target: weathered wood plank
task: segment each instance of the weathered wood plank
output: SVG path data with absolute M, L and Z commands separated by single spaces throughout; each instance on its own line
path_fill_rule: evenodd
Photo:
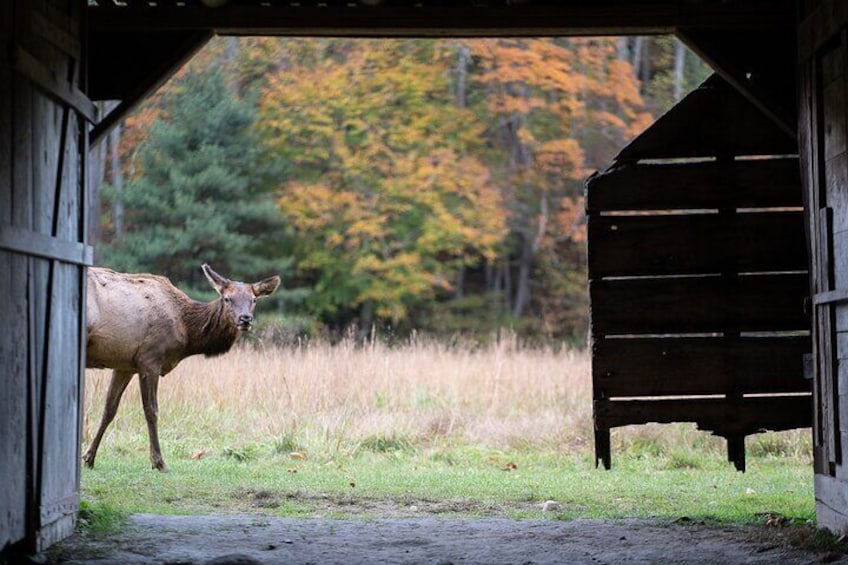
M 816 51 L 832 38 L 848 20 L 848 7 L 843 0 L 825 0 L 820 2 L 816 9 L 801 22 L 798 31 L 798 42 L 799 60 L 804 61 L 816 55 Z
M 834 81 L 844 76 L 845 72 L 845 67 L 844 54 L 840 46 L 838 46 L 821 55 L 821 82 L 823 86 L 827 86 Z
M 655 396 L 811 392 L 811 383 L 803 377 L 803 355 L 811 350 L 811 338 L 800 336 L 781 336 L 777 337 L 739 337 L 728 339 L 720 337 L 682 338 L 599 339 L 592 346 L 592 369 L 595 397 Z
M 46 94 L 54 98 L 60 103 L 71 105 L 91 123 L 96 123 L 97 115 L 97 110 L 94 104 L 81 90 L 65 82 L 37 59 L 19 46 L 13 52 L 14 68 L 29 79 Z
M 589 277 L 632 276 L 717 273 L 729 271 L 742 272 L 807 270 L 807 248 L 805 238 L 803 212 L 748 213 L 732 215 L 716 214 L 701 214 L 642 216 L 604 216 L 590 215 L 588 223 L 588 257 Z
M 785 274 L 781 275 L 748 275 L 730 279 L 717 276 L 707 277 L 678 277 L 627 279 L 607 279 L 590 281 L 592 331 L 595 336 L 630 334 L 673 334 L 730 331 L 752 332 L 759 331 L 809 330 L 809 320 L 803 309 L 804 300 L 809 294 L 807 274 Z
M 819 527 L 830 529 L 836 533 L 844 533 L 845 524 L 848 524 L 848 482 L 820 474 L 816 474 L 814 478 L 816 503 L 817 523 Z
M 3 487 L 0 491 L 0 548 L 19 541 L 26 536 L 26 441 L 26 397 L 27 391 L 26 368 L 27 364 L 26 323 L 26 276 L 23 257 L 0 250 L 0 275 L 4 296 L 4 329 L 0 334 L 0 411 L 3 419 L 0 428 L 0 475 L 3 479 Z M 11 225 L 16 218 L 14 203 L 16 199 L 15 188 L 16 159 L 19 155 L 15 148 L 14 126 L 22 120 L 14 111 L 16 88 L 14 76 L 5 57 L 0 59 L 0 225 Z M 0 5 L 0 37 L 11 38 L 13 4 L 3 1 Z
M 32 259 L 36 289 L 37 315 L 41 324 L 38 338 L 42 340 L 39 379 L 37 455 L 33 462 L 36 479 L 34 498 L 37 529 L 32 542 L 38 551 L 73 532 L 79 497 L 78 474 L 68 469 L 79 465 L 79 389 L 81 385 L 79 336 L 80 322 L 79 278 L 80 265 L 63 263 L 53 260 Z M 86 157 L 79 145 L 87 133 L 87 124 L 77 117 L 66 101 L 40 95 L 44 118 L 40 127 L 45 136 L 42 142 L 51 155 L 39 163 L 38 196 L 42 199 L 43 213 L 36 215 L 36 230 L 54 239 L 85 248 L 77 239 L 79 235 L 78 219 L 82 192 L 80 170 L 85 167 Z M 40 52 L 34 52 L 56 77 L 64 77 L 70 90 L 77 89 L 80 62 L 53 45 L 44 43 Z M 53 7 L 76 22 L 80 21 L 85 5 L 75 0 L 54 0 Z
M 330 0 L 325 2 L 294 2 L 274 3 L 273 7 L 247 2 L 233 4 L 210 10 L 199 4 L 159 3 L 152 5 L 148 2 L 100 2 L 90 10 L 91 27 L 97 31 L 125 33 L 139 30 L 212 29 L 224 34 L 308 35 L 391 36 L 491 35 L 495 29 L 499 35 L 605 35 L 673 32 L 675 28 L 696 26 L 742 28 L 749 26 L 756 28 L 791 24 L 796 20 L 792 5 L 782 1 L 749 1 L 741 5 L 690 3 L 665 4 L 657 2 L 643 4 L 632 10 L 621 9 L 627 3 L 601 1 L 590 4 L 570 2 L 489 3 L 485 5 L 475 1 L 431 2 L 396 1 L 373 7 L 365 7 L 349 1 Z
M 649 423 L 695 422 L 700 429 L 726 437 L 730 435 L 748 435 L 766 430 L 779 431 L 811 426 L 812 417 L 812 398 L 808 395 L 752 397 L 735 400 L 716 398 L 663 399 L 655 400 L 595 400 L 595 427 L 602 429 Z
M 798 207 L 803 205 L 799 161 L 794 158 L 670 164 L 645 164 L 621 166 L 590 178 L 587 182 L 586 206 L 590 213 L 607 211 L 682 210 L 741 208 Z
M 848 210 L 848 153 L 843 152 L 824 162 L 826 201 L 827 206 L 839 210 Z M 844 214 L 838 214 L 834 219 L 834 232 L 848 231 L 848 217 Z
M 823 99 L 825 115 L 828 116 L 828 125 L 824 130 L 824 159 L 828 160 L 846 151 L 847 147 L 846 142 L 845 99 L 845 80 L 844 76 L 832 82 L 824 88 Z

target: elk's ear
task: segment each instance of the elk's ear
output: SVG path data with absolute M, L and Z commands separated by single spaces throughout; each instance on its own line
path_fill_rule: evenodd
M 221 295 L 222 290 L 230 281 L 224 277 L 215 272 L 208 264 L 203 264 L 202 269 L 206 277 L 209 281 L 213 288 Z
M 256 297 L 260 297 L 269 295 L 276 291 L 281 282 L 280 276 L 273 276 L 252 285 L 252 289 L 253 293 Z

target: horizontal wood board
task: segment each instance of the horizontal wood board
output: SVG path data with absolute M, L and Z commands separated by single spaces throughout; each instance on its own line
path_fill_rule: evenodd
M 612 339 L 595 340 L 592 347 L 592 369 L 594 397 L 598 398 L 650 396 L 781 393 L 811 392 L 811 381 L 804 378 L 803 355 L 810 351 L 811 345 L 809 336 L 772 336 L 768 337 L 732 337 Z
M 619 165 L 591 177 L 586 184 L 586 206 L 589 213 L 612 211 L 679 210 L 745 208 L 799 207 L 803 205 L 799 163 L 797 158 L 773 158 L 769 159 L 655 164 L 633 164 Z
M 598 337 L 612 335 L 637 334 L 676 334 L 733 331 L 745 332 L 809 330 L 809 321 L 804 309 L 804 302 L 810 290 L 806 272 L 797 274 L 747 275 L 730 278 L 715 276 L 590 280 L 591 322 L 593 335 Z
M 719 273 L 728 272 L 799 271 L 807 269 L 807 253 L 802 212 L 789 212 L 623 216 L 590 216 L 588 222 L 588 257 L 589 277 L 632 276 Z
M 650 423 L 695 422 L 699 429 L 723 436 L 743 436 L 766 431 L 779 431 L 810 426 L 812 421 L 812 397 L 808 395 L 794 395 L 732 399 L 711 398 L 693 399 L 623 400 L 595 400 L 595 429 L 603 430 L 623 426 Z

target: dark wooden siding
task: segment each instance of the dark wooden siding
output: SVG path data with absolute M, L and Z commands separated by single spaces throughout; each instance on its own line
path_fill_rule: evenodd
M 0 491 L 0 546 L 21 545 L 38 551 L 73 532 L 79 496 L 79 417 L 83 361 L 84 266 L 91 261 L 91 250 L 86 244 L 85 207 L 86 158 L 88 122 L 94 118 L 94 108 L 82 92 L 85 74 L 81 28 L 86 3 L 82 0 L 20 1 L 2 3 L 2 39 L 9 48 L 0 64 L 0 278 L 3 282 L 4 329 L 0 334 L 0 356 L 3 372 L 0 401 L 0 472 L 5 485 Z
M 587 204 L 596 454 L 606 467 L 610 467 L 610 428 L 650 422 L 696 422 L 700 428 L 728 438 L 728 458 L 744 470 L 744 436 L 762 431 L 810 426 L 811 418 L 810 382 L 804 378 L 804 355 L 810 353 L 809 318 L 803 308 L 809 292 L 800 169 L 793 140 L 718 77 L 712 77 L 623 150 L 612 168 L 587 182 Z
M 800 29 L 800 96 L 799 137 L 804 166 L 803 178 L 807 208 L 807 225 L 812 253 L 811 275 L 813 323 L 815 416 L 813 429 L 815 478 L 818 523 L 840 533 L 848 532 L 848 474 L 844 452 L 848 438 L 848 362 L 848 282 L 848 7 L 845 2 L 822 1 L 804 3 L 807 16 Z

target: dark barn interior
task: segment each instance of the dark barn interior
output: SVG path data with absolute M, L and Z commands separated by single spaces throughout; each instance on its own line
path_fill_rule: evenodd
M 85 271 L 93 256 L 86 223 L 90 199 L 88 172 L 89 148 L 213 35 L 394 36 L 620 35 L 674 33 L 714 68 L 715 74 L 619 153 L 613 164 L 587 181 L 596 457 L 606 467 L 611 466 L 610 429 L 649 422 L 688 421 L 727 439 L 729 461 L 745 469 L 745 436 L 761 431 L 813 426 L 818 525 L 848 534 L 848 472 L 842 461 L 842 439 L 848 437 L 848 370 L 839 361 L 848 358 L 848 98 L 848 3 L 837 0 L 562 0 L 329 0 L 325 1 L 191 0 L 10 0 L 0 4 L 0 30 L 5 48 L 0 74 L 0 274 L 8 321 L 0 339 L 0 475 L 6 484 L 0 495 L 0 546 L 39 551 L 72 533 L 79 504 L 81 398 L 84 366 Z M 107 115 L 98 115 L 96 101 L 118 101 Z

